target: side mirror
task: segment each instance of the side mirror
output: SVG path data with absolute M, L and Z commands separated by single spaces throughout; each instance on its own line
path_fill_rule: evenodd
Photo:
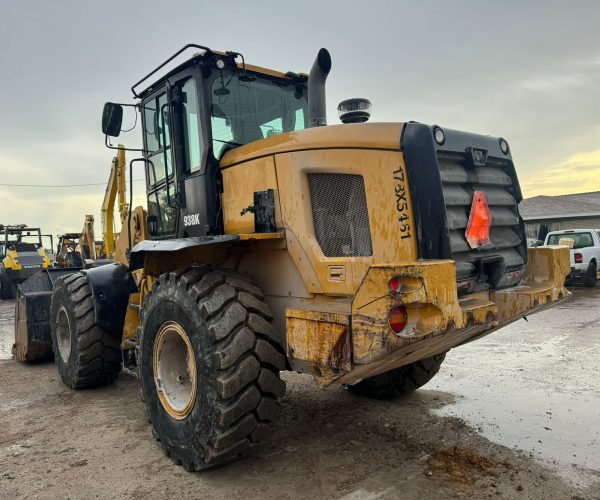
M 107 102 L 104 106 L 102 118 L 102 132 L 106 135 L 113 137 L 118 137 L 120 133 L 122 124 L 123 114 L 123 109 L 121 105 L 113 103 Z

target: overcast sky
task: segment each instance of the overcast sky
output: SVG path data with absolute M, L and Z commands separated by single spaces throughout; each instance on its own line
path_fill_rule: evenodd
M 320 46 L 329 48 L 334 66 L 328 81 L 328 122 L 337 123 L 336 104 L 347 97 L 368 97 L 373 103 L 372 121 L 418 121 L 506 138 L 510 144 L 525 196 L 600 190 L 600 1 L 592 1 L 340 1 L 168 1 L 56 1 L 0 0 L 0 183 L 47 184 L 106 183 L 113 154 L 104 147 L 99 121 L 105 100 L 131 102 L 130 85 L 186 43 L 196 43 L 217 49 L 241 51 L 250 63 L 281 70 L 308 71 Z M 0 186 L 0 223 L 26 223 L 54 234 L 82 229 L 85 213 L 94 213 L 100 233 L 99 211 L 104 185 L 86 187 L 43 189 Z M 138 140 L 139 129 L 123 138 L 132 147 Z M 143 184 L 137 181 L 133 188 L 142 197 Z M 142 178 L 139 167 L 133 178 Z

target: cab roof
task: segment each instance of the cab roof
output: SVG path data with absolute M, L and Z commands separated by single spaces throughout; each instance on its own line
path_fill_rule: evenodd
M 146 95 L 161 82 L 185 68 L 191 66 L 198 61 L 208 61 L 220 59 L 224 61 L 230 67 L 234 66 L 241 70 L 245 69 L 250 72 L 292 81 L 296 77 L 301 83 L 306 81 L 309 76 L 305 73 L 296 74 L 292 72 L 285 73 L 275 70 L 245 63 L 245 61 L 240 53 L 228 51 L 218 51 L 198 45 L 192 44 L 188 44 L 171 56 L 148 74 L 132 86 L 131 89 L 135 98 L 142 98 Z M 159 78 L 153 80 L 151 84 L 138 93 L 135 89 L 141 84 L 157 73 L 169 63 L 189 48 L 199 48 L 203 52 L 197 52 Z M 243 62 L 236 62 L 240 55 Z

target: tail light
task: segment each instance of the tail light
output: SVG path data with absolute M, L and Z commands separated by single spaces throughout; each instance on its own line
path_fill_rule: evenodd
M 397 334 L 401 332 L 406 326 L 408 318 L 406 308 L 402 305 L 398 305 L 391 309 L 389 316 L 389 325 L 393 332 Z
M 577 253 L 574 253 L 574 259 L 575 263 L 583 263 L 583 254 L 579 252 L 575 252 Z
M 399 291 L 400 287 L 400 280 L 398 277 L 394 277 L 392 278 L 391 278 L 388 284 L 391 292 L 395 293 Z
M 467 226 L 465 232 L 465 236 L 471 248 L 473 249 L 490 244 L 490 239 L 489 235 L 492 220 L 491 215 L 485 194 L 481 191 L 475 191 L 474 194 L 470 213 Z

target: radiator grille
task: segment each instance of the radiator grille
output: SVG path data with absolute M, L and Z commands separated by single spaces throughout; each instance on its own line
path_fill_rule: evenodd
M 511 164 L 508 160 L 499 160 L 495 158 L 489 158 L 486 164 L 473 167 L 466 160 L 466 154 L 439 151 L 438 158 L 447 218 L 447 223 L 452 259 L 456 261 L 458 280 L 471 278 L 477 274 L 476 260 L 488 256 L 501 256 L 504 260 L 507 271 L 521 271 L 526 263 L 526 248 L 523 231 L 518 213 L 518 203 L 513 189 L 514 183 L 509 173 Z M 486 195 L 492 218 L 490 233 L 491 246 L 472 250 L 466 241 L 465 234 L 472 202 L 474 191 L 483 191 Z
M 363 176 L 358 175 L 322 173 L 313 173 L 308 176 L 315 236 L 325 256 L 332 257 L 372 256 L 372 245 Z

